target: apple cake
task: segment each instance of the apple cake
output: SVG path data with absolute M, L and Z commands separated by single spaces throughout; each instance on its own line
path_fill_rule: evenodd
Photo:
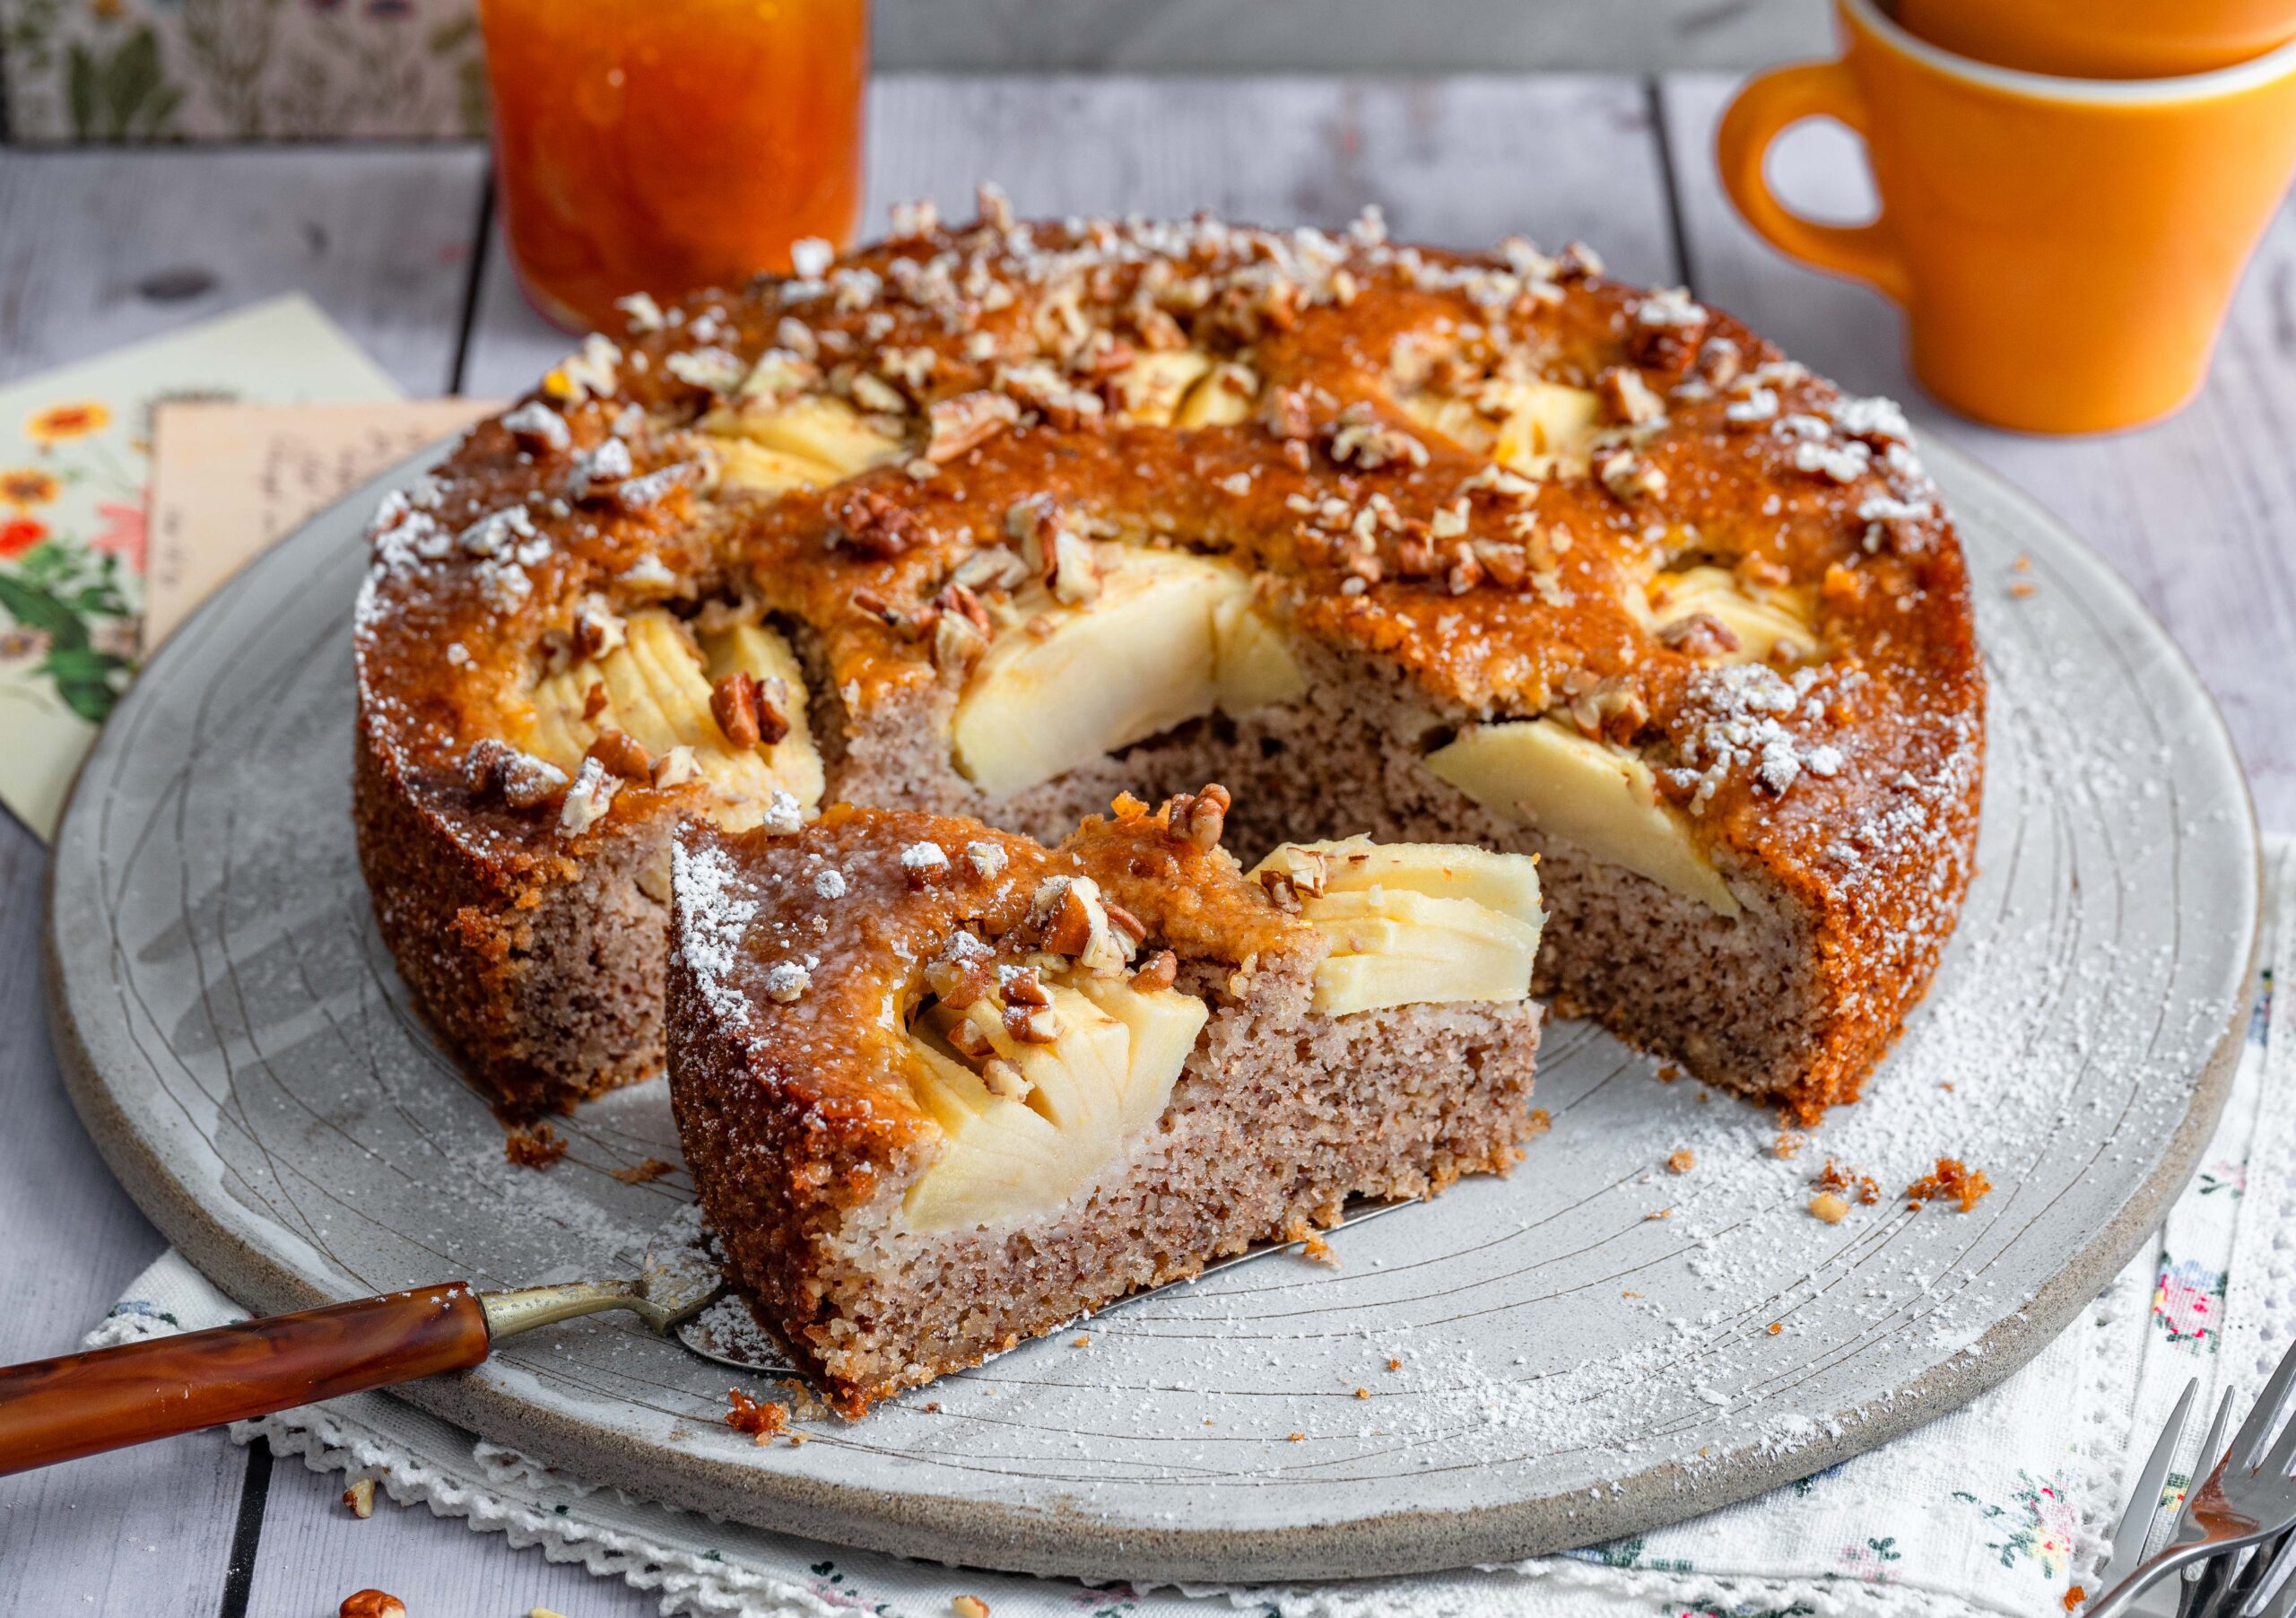
M 380 513 L 356 623 L 359 846 L 381 929 L 427 1014 L 508 1109 L 559 1107 L 660 1066 L 674 827 L 793 836 L 827 803 L 955 816 L 1055 841 L 1126 789 L 1156 799 L 1217 779 L 1235 793 L 1227 845 L 1250 862 L 1286 841 L 1351 835 L 1538 853 L 1550 909 L 1537 988 L 1697 1075 L 1807 1118 L 1853 1097 L 1930 979 L 1970 878 L 1983 756 L 1983 685 L 1962 554 L 1893 405 L 1844 395 L 1687 292 L 1620 283 L 1582 247 L 1550 256 L 1517 238 L 1481 254 L 1401 246 L 1369 214 L 1344 234 L 1129 219 L 1022 223 L 991 193 L 969 226 L 902 210 L 889 239 L 840 257 L 810 243 L 793 275 L 662 309 L 644 299 Z
M 845 1413 L 1007 1348 L 1136 1290 L 1196 1274 L 1211 1258 L 1335 1222 L 1348 1196 L 1422 1197 L 1463 1174 L 1506 1169 L 1539 1124 L 1527 1107 L 1540 1016 L 1528 991 L 1543 916 L 1534 857 L 1470 848 L 1341 840 L 1278 847 L 1248 874 L 1219 842 L 1229 796 L 1215 786 L 1149 809 L 1128 796 L 1056 848 L 944 814 L 836 805 L 795 834 L 691 822 L 674 834 L 667 1046 L 671 1094 L 684 1153 L 735 1287 Z

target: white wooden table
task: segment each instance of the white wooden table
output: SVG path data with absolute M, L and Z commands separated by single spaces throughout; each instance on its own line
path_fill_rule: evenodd
M 2177 420 L 2138 434 L 2077 443 L 2017 439 L 1948 421 L 1918 399 L 1900 368 L 1896 317 L 1871 293 L 1797 271 L 1765 250 L 1732 216 L 1715 182 L 1709 135 L 1729 82 L 1696 75 L 1396 81 L 894 78 L 879 83 L 873 107 L 871 217 L 897 197 L 931 195 L 961 216 L 977 178 L 999 178 L 1024 212 L 1213 210 L 1264 222 L 1338 224 L 1377 202 L 1400 237 L 1479 246 L 1519 229 L 1547 246 L 1584 236 L 1627 278 L 1687 284 L 1850 388 L 1904 398 L 1920 425 L 1986 459 L 2057 512 L 2122 571 L 2188 650 L 2231 718 L 2267 828 L 2296 831 L 2296 754 L 2287 696 L 2296 681 L 2296 216 L 2283 213 L 2244 286 L 2208 392 Z M 308 291 L 413 393 L 515 394 L 566 347 L 521 305 L 493 232 L 483 152 L 443 146 L 0 154 L 0 381 L 293 288 Z M 387 1502 L 360 1522 L 337 1502 L 338 1483 L 209 1433 L 0 1482 L 0 1614 L 317 1617 L 364 1585 L 393 1590 L 418 1614 L 521 1614 L 538 1604 L 579 1617 L 653 1612 L 653 1599 Z M 37 973 L 47 855 L 18 824 L 0 813 L 0 1363 L 66 1351 L 161 1245 L 95 1155 L 64 1097 L 47 1035 Z M 1791 137 L 1777 160 L 1785 191 L 1821 211 L 1854 212 L 1866 190 L 1853 147 L 1814 133 Z

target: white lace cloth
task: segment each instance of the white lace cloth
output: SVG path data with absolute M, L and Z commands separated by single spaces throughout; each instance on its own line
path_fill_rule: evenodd
M 1990 1394 L 1890 1445 L 1746 1503 L 1634 1539 L 1507 1567 L 1311 1588 L 1150 1589 L 963 1572 L 743 1527 L 583 1483 L 451 1427 L 386 1394 L 358 1395 L 233 1428 L 319 1471 L 372 1475 L 393 1501 L 413 1503 L 659 1595 L 664 1614 L 835 1614 L 857 1609 L 891 1618 L 945 1618 L 957 1594 L 980 1596 L 1003 1618 L 1156 1618 L 1230 1604 L 1275 1618 L 1788 1618 L 1832 1613 L 1928 1618 L 2062 1614 L 2068 1590 L 2093 1569 L 2134 1468 L 2189 1377 L 2200 1377 L 2204 1411 L 2225 1387 L 2252 1397 L 2296 1322 L 2296 1017 L 2275 1019 L 2271 989 L 2296 958 L 2296 927 L 2277 925 L 2296 891 L 2296 842 L 2275 839 L 2267 849 L 2267 936 L 2259 998 L 2222 1126 L 2161 1233 L 2057 1341 Z M 172 1251 L 144 1272 L 88 1341 L 99 1344 L 242 1318 L 242 1312 Z

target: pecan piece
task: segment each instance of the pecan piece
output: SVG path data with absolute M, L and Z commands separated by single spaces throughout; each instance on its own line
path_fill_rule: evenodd
M 492 738 L 474 743 L 465 755 L 462 769 L 464 783 L 475 799 L 496 797 L 514 809 L 527 809 L 544 804 L 566 789 L 569 777 L 555 766 Z
M 874 489 L 860 489 L 848 494 L 832 514 L 836 537 L 868 556 L 882 560 L 899 555 L 925 536 L 924 526 L 914 515 L 881 491 Z
M 1736 652 L 1741 647 L 1737 637 L 1722 621 L 1709 613 L 1698 612 L 1663 624 L 1656 631 L 1657 639 L 1664 645 L 1694 657 L 1718 657 Z
M 1168 803 L 1168 828 L 1172 835 L 1207 853 L 1218 845 L 1224 831 L 1224 816 L 1232 805 L 1231 796 L 1222 785 L 1208 784 L 1197 794 L 1178 794 Z
M 613 775 L 629 781 L 650 782 L 654 766 L 653 756 L 643 744 L 622 730 L 608 728 L 601 732 L 586 752 L 585 759 L 595 759 Z
M 1139 966 L 1132 975 L 1133 986 L 1147 993 L 1172 988 L 1176 979 L 1178 960 L 1173 952 L 1168 949 L 1158 952 Z
M 710 701 L 711 713 L 728 743 L 739 750 L 776 744 L 789 733 L 788 694 L 786 683 L 777 678 L 760 682 L 745 671 L 737 670 L 720 678 L 712 688 Z
M 979 390 L 936 402 L 929 407 L 929 435 L 924 452 L 926 458 L 936 464 L 944 464 L 963 456 L 1019 421 L 1019 404 L 1010 396 L 987 390 Z

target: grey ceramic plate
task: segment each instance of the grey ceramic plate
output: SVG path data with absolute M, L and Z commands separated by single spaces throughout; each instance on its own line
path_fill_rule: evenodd
M 595 1480 L 755 1524 L 873 1548 L 1047 1573 L 1236 1579 L 1400 1572 L 1506 1559 L 1643 1529 L 1809 1473 L 1966 1400 L 2025 1360 L 2109 1279 L 2184 1181 L 2220 1108 L 2258 923 L 2257 841 L 2231 746 L 2188 666 L 2120 585 L 2051 520 L 1964 460 L 1932 451 L 1970 547 L 1994 681 L 1982 869 L 1937 987 L 1865 1099 L 1788 1161 L 1770 1115 L 1676 1081 L 1583 1024 L 1552 1029 L 1537 1085 L 1554 1126 L 1518 1170 L 1340 1234 L 1336 1270 L 1278 1256 L 1129 1306 L 846 1424 L 822 1419 L 804 1448 L 758 1447 L 720 1424 L 729 1374 L 610 1316 L 520 1339 L 483 1370 L 406 1389 L 425 1408 Z M 57 849 L 52 944 L 57 1038 L 80 1109 L 116 1170 L 157 1224 L 229 1292 L 269 1310 L 455 1277 L 493 1286 L 608 1271 L 691 1193 L 683 1175 L 631 1186 L 609 1171 L 677 1153 L 660 1081 L 589 1107 L 564 1126 L 572 1151 L 546 1174 L 506 1166 L 500 1129 L 416 1018 L 370 922 L 349 827 L 350 611 L 376 488 L 317 518 L 252 568 L 171 641 L 112 720 L 83 774 Z M 1831 1156 L 1896 1191 L 1941 1153 L 1964 1156 L 1998 1187 L 1973 1213 L 1909 1212 L 1893 1195 L 1831 1226 L 1806 1213 L 1810 1177 Z M 1662 1168 L 1678 1147 L 1698 1160 L 1686 1176 Z

